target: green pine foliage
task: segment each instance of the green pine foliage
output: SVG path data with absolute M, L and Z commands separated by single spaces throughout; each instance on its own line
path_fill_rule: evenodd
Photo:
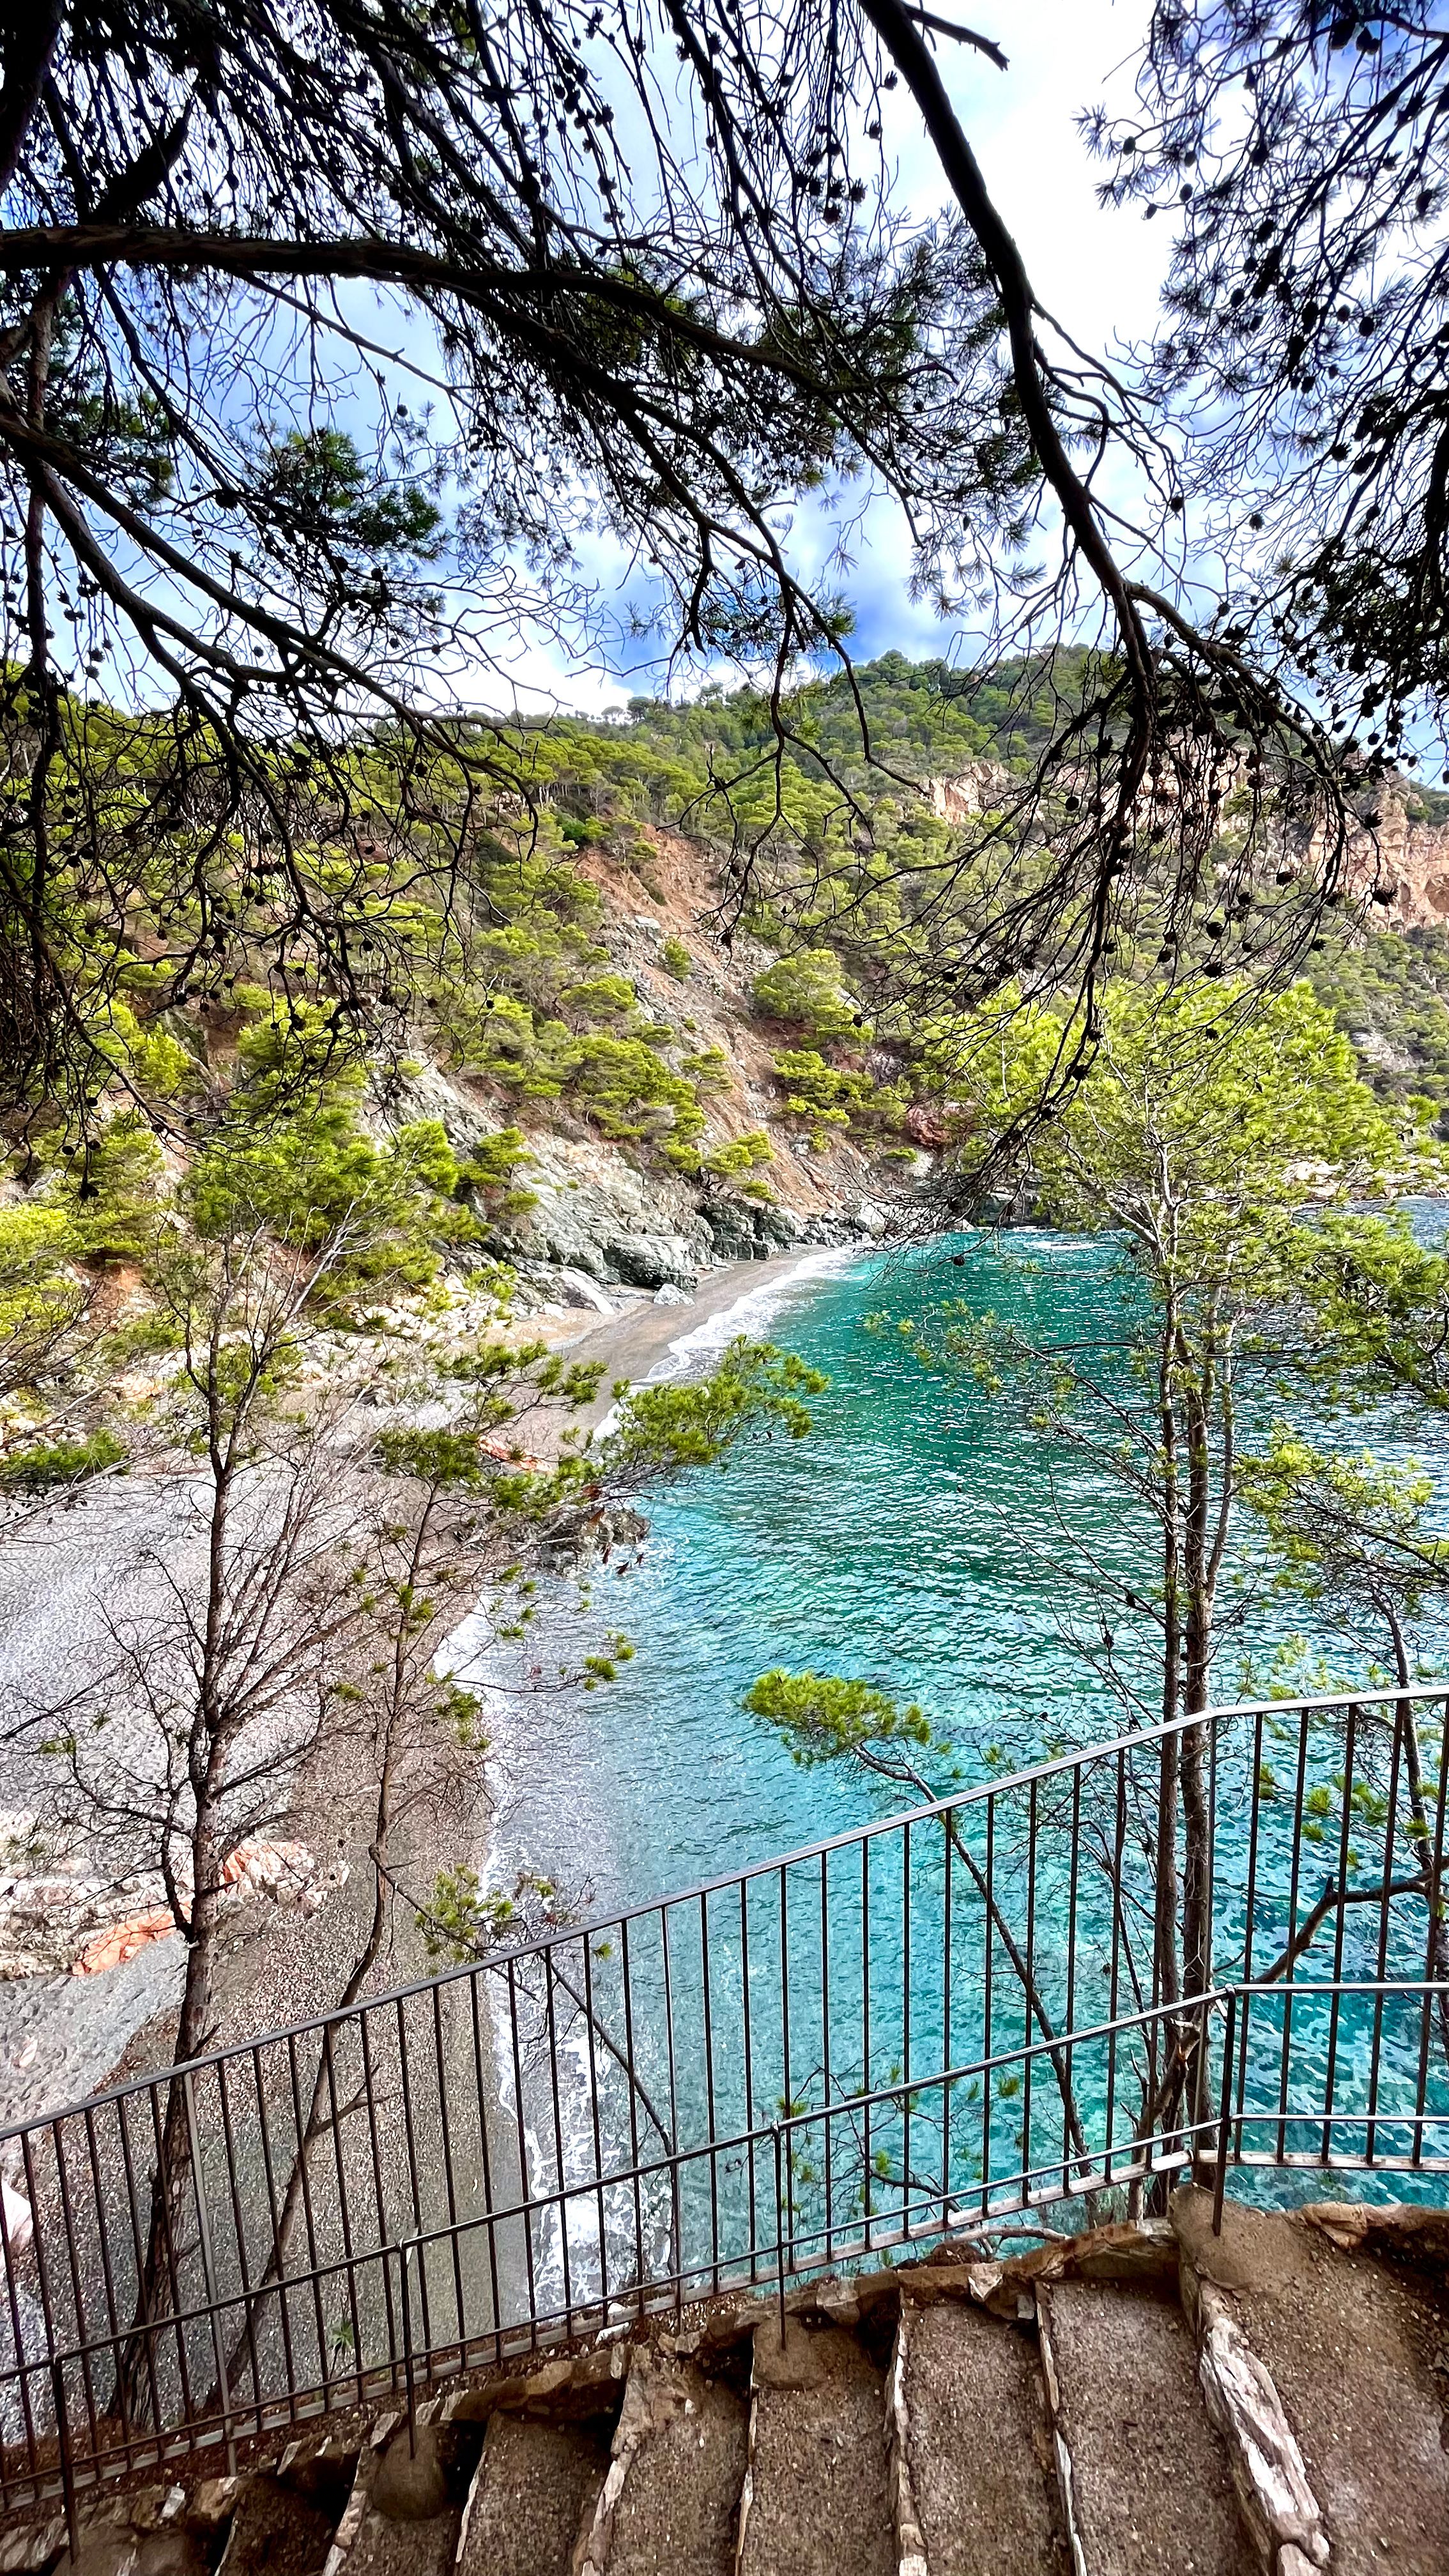
M 1416 927 L 1405 934 L 1384 931 L 1355 946 L 1342 945 L 1315 963 L 1311 976 L 1313 988 L 1354 1043 L 1364 1075 L 1383 1098 L 1405 1101 L 1419 1095 L 1433 1102 L 1440 1135 L 1449 1134 L 1449 931 Z

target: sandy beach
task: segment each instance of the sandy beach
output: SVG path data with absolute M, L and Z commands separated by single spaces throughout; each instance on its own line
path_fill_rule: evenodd
M 718 1319 L 727 1319 L 727 1328 L 707 1338 L 716 1349 L 736 1333 L 768 1332 L 768 1311 L 755 1323 L 750 1319 L 757 1303 L 772 1312 L 779 1290 L 801 1271 L 808 1276 L 810 1256 L 791 1251 L 768 1261 L 738 1261 L 704 1276 L 690 1306 L 658 1305 L 647 1298 L 611 1317 L 593 1316 L 557 1345 L 581 1361 L 601 1363 L 604 1372 L 596 1399 L 572 1419 L 585 1429 L 596 1430 L 612 1408 L 617 1384 L 637 1385 L 651 1378 L 684 1373 L 692 1356 L 687 1346 L 697 1332 Z

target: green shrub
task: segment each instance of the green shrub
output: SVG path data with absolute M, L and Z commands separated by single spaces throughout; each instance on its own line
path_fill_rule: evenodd
M 660 965 L 677 981 L 688 982 L 692 970 L 693 961 L 687 947 L 676 937 L 669 935 L 662 941 L 658 952 Z
M 597 1035 L 580 1040 L 580 1061 L 573 1086 L 582 1106 L 607 1137 L 623 1139 L 668 1133 L 683 1144 L 699 1134 L 705 1124 L 692 1083 L 640 1039 Z
M 750 1183 L 746 1176 L 773 1160 L 773 1149 L 767 1135 L 760 1129 L 722 1144 L 701 1158 L 700 1171 L 707 1180 L 723 1183 L 743 1182 L 747 1194 L 769 1196 L 759 1182 Z
M 109 1432 L 102 1429 L 83 1441 L 36 1442 L 0 1464 L 0 1484 L 6 1491 L 36 1494 L 61 1485 L 75 1485 L 120 1462 L 126 1454 L 122 1443 Z
M 509 1126 L 479 1140 L 472 1148 L 467 1158 L 458 1168 L 458 1188 L 479 1203 L 490 1217 L 522 1213 L 537 1204 L 537 1193 L 515 1186 L 514 1173 L 531 1158 L 519 1128 Z
M 850 997 L 843 991 L 839 962 L 830 950 L 818 949 L 782 956 L 757 977 L 751 991 L 756 1008 L 765 1015 L 783 1021 L 801 1024 L 818 1040 L 851 1038 L 869 1034 Z

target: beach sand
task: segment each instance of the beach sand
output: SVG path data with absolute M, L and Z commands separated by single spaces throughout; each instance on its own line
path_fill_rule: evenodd
M 767 1261 L 738 1261 L 705 1275 L 690 1306 L 658 1305 L 646 1300 L 611 1317 L 594 1317 L 558 1346 L 580 1361 L 602 1363 L 603 1373 L 597 1398 L 570 1418 L 574 1426 L 595 1431 L 611 1411 L 618 1381 L 631 1385 L 687 1373 L 696 1354 L 688 1347 L 698 1333 L 697 1353 L 702 1364 L 738 1333 L 767 1338 L 779 1290 L 800 1273 L 807 1277 L 823 1266 L 821 1254 L 792 1251 Z M 859 1257 L 860 1246 L 825 1256 L 832 1264 Z M 707 1329 L 720 1318 L 718 1334 Z

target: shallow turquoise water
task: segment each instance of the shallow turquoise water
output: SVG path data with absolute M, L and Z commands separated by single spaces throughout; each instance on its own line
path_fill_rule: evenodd
M 1152 1532 L 1114 1482 L 1047 1448 L 1009 1404 L 922 1370 L 892 1325 L 952 1297 L 1025 1323 L 1033 1339 L 1094 1344 L 1109 1371 L 1133 1291 L 1111 1242 L 1028 1232 L 999 1247 L 960 1239 L 816 1270 L 767 1309 L 758 1296 L 685 1345 L 680 1364 L 698 1367 L 730 1329 L 769 1334 L 829 1374 L 808 1439 L 752 1442 L 729 1467 L 649 1497 L 653 1531 L 638 1567 L 597 1577 L 585 1612 L 557 1586 L 530 1651 L 546 1669 L 494 1703 L 495 1774 L 505 1788 L 491 1858 L 495 1880 L 524 1864 L 554 1876 L 575 1919 L 684 1890 L 908 1807 L 909 1794 L 838 1767 L 803 1770 L 742 1704 L 750 1681 L 774 1664 L 859 1675 L 921 1705 L 951 1737 L 965 1778 L 982 1782 L 1051 1751 L 1093 1744 L 1156 1712 L 1152 1630 L 1122 1607 L 1121 1591 L 1153 1579 Z M 710 2038 L 697 1944 L 704 1908 L 673 1910 L 671 1967 L 661 1911 L 637 1929 L 632 2047 L 688 2136 L 755 2130 L 793 2099 L 816 2102 L 1022 2046 L 1034 2033 L 982 1913 L 958 1888 L 955 1942 L 939 1829 L 872 1847 L 868 1886 L 831 1881 L 831 2006 L 825 2011 L 818 1936 L 827 1898 L 815 1862 L 754 1882 L 746 1907 L 727 1893 L 708 1908 L 717 1979 Z M 1017 1936 L 1031 1953 L 1060 2031 L 1134 2008 L 1118 1953 L 1112 1871 L 1085 1863 L 1076 1895 L 1073 1829 L 1060 1815 L 1024 1873 L 1028 1811 L 1006 1803 L 997 1855 Z M 1258 1974 L 1309 1901 L 1293 1870 L 1292 1730 L 1270 1719 L 1256 1754 L 1251 1726 L 1223 1738 L 1218 1859 L 1219 1977 L 1237 1975 L 1250 1913 Z M 892 2170 L 917 2163 L 923 2134 L 952 2191 L 1067 2153 L 1047 2069 L 1020 2063 L 950 2093 L 969 2136 L 902 2109 L 888 2140 Z M 1294 2081 L 1351 2113 L 1383 2060 L 1385 2100 L 1412 2105 L 1425 2024 L 1418 2008 L 1314 2004 L 1293 2006 Z M 1267 1587 L 1246 1515 L 1225 1572 L 1218 1702 L 1241 1698 L 1249 1653 L 1260 1671 L 1294 1615 Z M 542 2170 L 589 2172 L 589 2112 L 614 2077 L 593 2067 L 575 2105 L 534 2106 Z M 558 1659 L 587 1650 L 610 1625 L 626 1629 L 638 1652 L 616 1683 L 591 1693 L 549 1687 Z M 1079 2053 L 1074 2080 L 1089 2123 L 1113 2131 L 1113 2090 L 1142 2056 L 1138 2041 Z M 1118 1597 L 1111 1609 L 1115 1690 L 1081 1648 L 1100 1645 L 1101 1602 L 1068 1580 L 1072 1544 L 1085 1543 Z M 1255 2019 L 1250 2100 L 1277 2103 L 1278 2005 L 1263 2003 Z M 594 1948 L 595 2005 L 627 2040 L 620 1957 L 612 1938 Z M 1248 1797 L 1256 1760 L 1284 1774 L 1265 1800 L 1253 1906 L 1246 1905 Z M 1338 1812 L 1342 1744 L 1329 1729 L 1315 1743 L 1303 1789 Z M 1374 1975 L 1377 1910 L 1351 1912 L 1340 1973 Z M 1392 1970 L 1421 1975 L 1423 1928 L 1411 1903 L 1394 1911 Z M 1303 1885 L 1331 1864 L 1336 1830 L 1310 1826 Z M 809 2134 L 827 2178 L 842 2147 L 838 2133 Z M 1449 2106 L 1436 2047 L 1429 2105 L 1442 2123 Z M 731 2188 L 761 2189 L 756 2146 Z M 619 2154 L 627 2123 L 621 2099 L 604 2120 Z M 1291 2151 L 1324 2127 L 1301 2119 L 1284 2133 Z M 1412 2140 L 1383 2130 L 1378 2151 L 1405 2154 Z M 694 2221 L 703 2244 L 719 2213 L 701 2204 Z M 861 2141 L 844 2141 L 858 2199 Z M 986 1819 L 979 1808 L 965 1829 L 979 1847 Z M 1269 2192 L 1303 2181 L 1275 2172 Z
M 595 1582 L 592 1625 L 617 1622 L 636 1644 L 636 1660 L 612 1687 L 500 1703 L 496 1735 L 510 1789 L 499 1837 L 501 1855 L 587 1877 L 600 1904 L 647 1898 L 808 1842 L 908 1800 L 838 1771 L 803 1771 L 740 1703 L 751 1680 L 774 1665 L 859 1675 L 922 1707 L 950 1736 L 968 1776 L 980 1777 L 989 1745 L 1014 1763 L 1051 1736 L 1075 1745 L 1117 1733 L 1127 1711 L 1072 1643 L 1073 1632 L 1098 1643 L 1098 1608 L 1063 1579 L 1065 1522 L 1127 1583 L 1151 1568 L 1150 1536 L 1119 1492 L 1018 1429 L 1013 1408 L 925 1372 L 890 1329 L 870 1330 L 868 1317 L 918 1314 L 949 1295 L 1025 1322 L 1041 1337 L 1111 1342 L 1125 1293 L 1111 1243 L 1031 1232 L 953 1263 L 961 1240 L 866 1259 L 791 1286 L 774 1313 L 746 1308 L 738 1324 L 771 1335 L 829 1374 L 808 1439 L 751 1442 L 728 1468 L 647 1498 L 653 1530 L 640 1568 Z M 1153 1705 L 1149 1632 L 1120 1607 L 1112 1613 L 1116 1664 Z M 1219 1696 L 1237 1697 L 1246 1638 L 1225 1644 Z M 549 1609 L 568 1641 L 587 1642 L 591 1619 L 571 1619 L 564 1598 Z M 1269 1604 L 1249 1612 L 1254 1643 L 1265 1644 L 1276 1626 Z

